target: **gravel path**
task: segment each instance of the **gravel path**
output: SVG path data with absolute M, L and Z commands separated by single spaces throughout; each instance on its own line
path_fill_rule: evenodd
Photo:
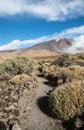
M 19 118 L 22 130 L 64 130 L 64 129 L 59 121 L 54 119 L 49 115 L 50 113 L 48 109 L 48 93 L 53 90 L 53 89 L 54 88 L 49 85 L 47 85 L 47 80 L 43 78 L 37 77 L 38 85 L 38 87 L 33 89 L 33 91 L 29 93 L 25 92 L 23 96 L 20 100 L 19 103 L 20 110 L 20 114 Z

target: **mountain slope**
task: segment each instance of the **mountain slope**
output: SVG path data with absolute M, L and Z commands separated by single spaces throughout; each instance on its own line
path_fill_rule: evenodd
M 38 57 L 45 57 L 52 56 L 50 57 L 55 56 L 61 52 L 63 52 L 64 48 L 66 50 L 67 48 L 68 50 L 69 46 L 70 48 L 73 42 L 71 39 L 63 38 L 65 39 L 55 39 L 45 42 L 38 44 L 28 48 L 17 50 L 8 51 L 0 52 L 0 60 L 2 58 L 3 60 L 3 57 L 9 57 L 18 56 L 22 56 L 33 57 L 31 58 L 35 57 L 33 58 Z
M 41 43 L 29 48 L 28 50 L 37 50 L 42 49 L 43 50 L 52 51 L 57 53 L 61 51 L 66 48 L 69 48 L 72 44 L 72 40 L 65 38 L 63 39 L 58 39 L 45 42 Z M 26 50 L 25 49 L 25 51 L 26 51 Z

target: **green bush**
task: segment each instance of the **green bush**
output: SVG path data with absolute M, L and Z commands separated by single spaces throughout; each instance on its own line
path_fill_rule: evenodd
M 62 79 L 62 83 L 71 82 L 75 80 L 83 80 L 84 78 L 84 67 L 81 67 L 77 65 L 73 66 L 72 66 L 65 68 L 61 68 L 59 72 L 58 72 L 56 76 L 57 80 L 58 83 L 60 79 L 61 81 Z
M 68 120 L 73 118 L 78 115 L 83 113 L 84 111 L 84 81 L 83 83 L 79 82 L 72 82 L 74 83 L 69 83 L 65 84 L 62 86 L 60 86 L 53 91 L 50 96 L 49 101 L 49 106 L 52 111 L 56 117 L 58 117 L 60 119 L 64 120 Z
M 59 83 L 57 84 L 64 83 L 70 81 L 70 82 L 75 79 L 78 79 L 76 80 L 81 79 L 79 80 L 83 79 L 84 75 L 84 54 L 71 55 L 67 54 L 62 54 L 64 55 L 58 55 L 55 59 L 48 62 L 46 61 L 41 64 L 41 71 L 42 75 L 48 79 L 53 80 L 55 80 L 56 84 Z
M 3 76 L 4 78 L 4 74 L 6 79 L 6 74 L 10 76 L 8 77 L 13 76 L 20 74 L 24 74 L 22 73 L 27 74 L 31 74 L 34 69 L 35 63 L 31 60 L 27 59 L 29 58 L 23 57 L 16 57 L 12 59 L 8 59 L 6 60 L 1 64 L 0 65 L 0 78 L 1 80 Z
M 56 79 L 56 77 L 58 74 L 60 70 L 60 67 L 55 65 L 47 66 L 44 65 L 43 67 L 43 71 L 42 71 L 44 76 L 48 79 L 53 79 L 51 80 Z
M 24 86 L 24 89 L 25 87 L 30 88 L 30 87 L 33 88 L 37 86 L 37 79 L 35 77 L 27 75 L 28 74 L 20 74 L 13 77 L 13 78 L 9 80 L 9 84 L 13 85 L 20 88 L 22 86 Z
M 52 61 L 51 65 L 57 65 L 61 67 L 67 67 L 73 65 L 75 65 L 84 66 L 84 54 L 72 55 L 66 54 L 62 54 L 64 55 L 59 55 L 59 56 L 55 58 L 56 59 Z
M 58 84 L 62 84 L 74 81 L 75 80 L 83 80 L 84 78 L 84 67 L 76 65 L 68 67 L 63 68 L 65 67 L 60 67 L 56 65 L 52 65 L 48 67 L 47 66 L 43 66 L 43 74 L 46 78 L 51 80 L 52 83 L 53 79 L 56 83 L 56 84 L 60 85 Z
M 31 77 L 29 75 L 23 74 L 19 74 L 21 75 L 17 75 L 12 78 L 9 82 L 16 85 L 27 83 L 30 81 L 31 81 Z

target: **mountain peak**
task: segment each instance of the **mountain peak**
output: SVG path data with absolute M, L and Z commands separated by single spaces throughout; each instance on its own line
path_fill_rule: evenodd
M 27 49 L 32 50 L 39 50 L 40 49 L 45 50 L 52 51 L 56 53 L 60 52 L 61 51 L 66 48 L 69 48 L 72 44 L 72 40 L 71 39 L 63 38 L 62 39 L 58 38 L 57 39 L 49 40 L 51 41 L 43 42 L 41 43 L 36 45 L 29 48 Z
M 74 49 L 75 42 L 71 39 L 65 38 L 56 38 L 58 39 L 54 39 L 49 41 L 43 42 L 28 48 L 18 50 L 10 51 L 6 51 L 6 53 L 4 52 L 2 53 L 1 51 L 0 55 L 4 55 L 3 54 L 7 56 L 8 54 L 8 58 L 10 56 L 21 55 L 30 57 L 34 58 L 33 57 L 35 58 L 36 57 L 41 57 L 39 58 L 44 57 L 48 57 L 48 56 L 50 57 L 55 56 L 60 53 L 71 53 L 76 52 L 74 53 L 80 52 L 78 53 L 84 52 L 84 50 L 82 50 L 79 48 Z

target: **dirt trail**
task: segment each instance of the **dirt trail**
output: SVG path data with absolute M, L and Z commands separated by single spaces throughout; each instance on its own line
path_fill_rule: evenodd
M 56 120 L 49 116 L 50 113 L 48 109 L 48 95 L 46 95 L 50 92 L 48 91 L 52 91 L 53 87 L 52 87 L 49 85 L 47 85 L 47 80 L 43 78 L 37 77 L 38 85 L 38 87 L 34 89 L 34 90 L 31 95 L 27 94 L 28 93 L 24 94 L 24 95 L 20 100 L 19 104 L 21 109 L 20 110 L 20 114 L 19 118 L 21 125 L 22 130 L 64 130 L 64 129 L 59 121 Z

